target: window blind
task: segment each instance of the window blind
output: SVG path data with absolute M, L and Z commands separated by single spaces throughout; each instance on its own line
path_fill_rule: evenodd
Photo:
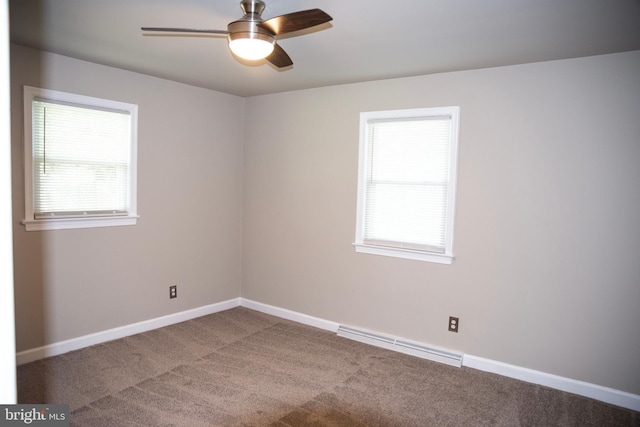
M 32 139 L 34 218 L 126 215 L 129 208 L 129 191 L 131 148 L 131 115 L 127 112 L 35 98 L 32 102 Z
M 446 235 L 451 139 L 451 117 L 447 116 L 392 119 L 372 119 L 367 122 L 367 148 L 365 178 L 365 202 L 363 240 L 365 244 L 444 253 L 446 248 Z

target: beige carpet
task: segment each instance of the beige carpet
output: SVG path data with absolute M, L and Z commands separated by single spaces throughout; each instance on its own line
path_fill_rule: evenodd
M 640 414 L 593 400 L 467 368 L 457 368 L 380 349 L 338 337 L 334 334 L 242 308 L 230 310 L 31 363 L 18 368 L 19 403 L 69 403 L 71 411 L 71 425 L 90 426 L 447 426 L 640 426 Z

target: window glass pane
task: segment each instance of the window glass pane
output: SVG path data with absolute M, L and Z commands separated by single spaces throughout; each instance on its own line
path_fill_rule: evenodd
M 368 185 L 366 197 L 365 226 L 364 236 L 365 240 L 378 240 L 398 242 L 400 246 L 407 244 L 430 246 L 444 250 L 445 238 L 446 202 L 447 189 L 445 185 L 439 186 L 430 186 L 395 184 Z
M 129 175 L 131 144 L 131 117 L 127 113 L 49 102 L 42 100 L 34 100 L 32 104 L 33 173 L 34 193 L 34 213 L 101 211 L 127 211 L 129 199 Z
M 449 116 L 390 120 L 373 120 L 368 123 L 367 157 L 365 187 L 364 240 L 379 244 L 428 249 L 437 252 L 445 252 L 450 147 L 451 141 L 451 121 Z
M 395 122 L 374 122 L 369 125 L 369 151 L 371 156 L 370 167 L 370 180 L 387 181 L 385 180 L 416 182 L 443 182 L 448 179 L 449 171 L 450 119 L 423 119 L 421 120 L 402 120 Z
M 453 258 L 453 221 L 454 217 L 459 121 L 459 106 L 360 113 L 360 153 L 355 251 L 363 253 L 450 264 Z

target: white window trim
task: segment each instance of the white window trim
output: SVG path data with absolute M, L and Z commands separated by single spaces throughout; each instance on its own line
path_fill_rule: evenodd
M 21 222 L 25 227 L 25 231 L 37 231 L 118 226 L 135 225 L 139 217 L 137 213 L 137 140 L 138 114 L 137 105 L 133 104 L 40 88 L 24 86 L 23 110 L 24 114 L 24 130 L 23 135 L 24 159 L 25 197 L 25 219 Z M 33 180 L 32 171 L 33 167 L 32 120 L 32 100 L 36 97 L 102 108 L 128 111 L 131 115 L 131 130 L 130 177 L 129 210 L 127 215 L 97 217 L 93 216 L 69 218 L 58 218 L 34 219 Z
M 356 252 L 444 264 L 451 264 L 454 258 L 453 247 L 454 234 L 455 202 L 457 191 L 457 173 L 459 126 L 460 107 L 453 106 L 451 107 L 444 107 L 366 112 L 360 113 L 360 128 L 357 203 L 356 232 L 354 247 Z M 364 178 L 367 155 L 368 121 L 374 119 L 398 119 L 415 117 L 440 116 L 449 115 L 452 121 L 451 145 L 449 175 L 449 186 L 452 197 L 448 197 L 447 210 L 448 214 L 445 232 L 445 250 L 443 254 L 418 250 L 375 245 L 364 243 L 364 220 L 365 198 Z

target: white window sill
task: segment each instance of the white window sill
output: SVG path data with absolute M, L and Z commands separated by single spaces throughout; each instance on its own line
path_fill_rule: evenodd
M 356 252 L 393 257 L 415 260 L 431 262 L 443 264 L 451 264 L 454 258 L 453 255 L 433 253 L 415 250 L 379 246 L 367 245 L 359 243 L 352 244 L 355 248 Z
M 139 216 L 135 215 L 127 216 L 101 217 L 73 218 L 48 219 L 36 220 L 25 220 L 21 222 L 25 227 L 26 231 L 40 231 L 66 229 L 90 228 L 103 227 L 120 226 L 135 225 Z

